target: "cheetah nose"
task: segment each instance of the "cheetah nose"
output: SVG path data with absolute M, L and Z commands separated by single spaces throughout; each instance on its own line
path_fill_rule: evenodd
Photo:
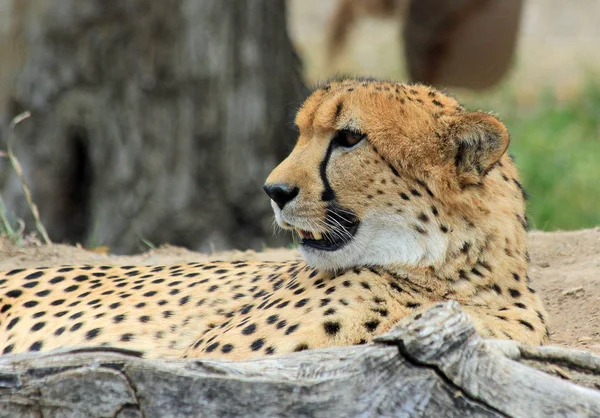
M 277 205 L 282 210 L 286 204 L 292 200 L 298 195 L 299 191 L 298 187 L 286 184 L 281 183 L 279 184 L 266 184 L 262 187 L 267 194 Z

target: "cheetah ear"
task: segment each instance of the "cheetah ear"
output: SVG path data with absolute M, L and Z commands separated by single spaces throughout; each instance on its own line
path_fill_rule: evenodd
M 458 115 L 450 124 L 450 135 L 457 175 L 461 185 L 478 184 L 483 176 L 498 162 L 509 146 L 509 134 L 503 123 L 488 113 L 478 111 Z

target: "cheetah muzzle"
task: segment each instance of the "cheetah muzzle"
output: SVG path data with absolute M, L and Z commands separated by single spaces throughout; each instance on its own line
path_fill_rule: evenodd
M 325 218 L 325 223 L 328 229 L 323 233 L 313 232 L 297 229 L 296 230 L 300 238 L 300 246 L 307 247 L 319 251 L 335 251 L 340 249 L 352 241 L 358 230 L 360 222 L 352 211 L 333 205 L 329 205 Z

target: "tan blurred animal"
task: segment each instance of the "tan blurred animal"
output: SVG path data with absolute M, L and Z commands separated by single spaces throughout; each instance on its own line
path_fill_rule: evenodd
M 332 67 L 345 48 L 351 30 L 362 17 L 373 17 L 383 19 L 395 19 L 404 27 L 402 32 L 407 70 L 411 80 L 439 86 L 451 86 L 475 89 L 487 88 L 497 83 L 506 73 L 510 66 L 515 51 L 523 0 L 340 0 L 336 9 L 330 20 L 330 27 L 327 37 L 327 61 Z
M 327 42 L 327 58 L 330 63 L 334 62 L 345 48 L 347 43 L 350 32 L 358 20 L 364 17 L 374 17 L 384 19 L 393 19 L 403 20 L 409 1 L 410 0 L 340 0 L 336 9 L 330 20 L 330 23 Z

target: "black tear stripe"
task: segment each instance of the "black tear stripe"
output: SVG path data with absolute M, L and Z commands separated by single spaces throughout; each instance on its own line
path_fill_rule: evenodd
M 320 165 L 320 174 L 324 187 L 321 197 L 322 201 L 333 201 L 336 197 L 335 192 L 332 188 L 328 180 L 326 171 L 327 169 L 327 165 L 334 147 L 334 141 L 330 141 L 323 160 Z
M 433 289 L 427 286 L 421 285 L 412 281 L 409 276 L 403 276 L 383 268 L 382 271 L 388 274 L 396 283 L 400 282 L 405 286 L 409 288 L 409 293 L 418 294 L 429 293 L 429 294 L 433 293 Z

